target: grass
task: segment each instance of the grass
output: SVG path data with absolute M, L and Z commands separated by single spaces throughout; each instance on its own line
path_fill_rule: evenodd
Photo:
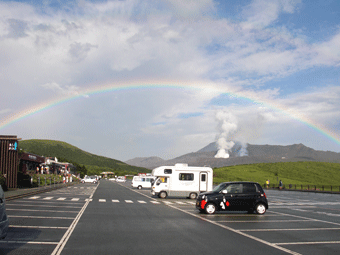
M 340 163 L 314 162 L 308 161 L 306 162 L 262 163 L 256 164 L 242 165 L 217 168 L 214 169 L 214 183 L 218 183 L 228 181 L 252 181 L 259 182 L 262 186 L 268 178 L 270 181 L 270 185 L 277 184 L 281 179 L 285 186 L 291 185 L 317 185 L 318 187 L 325 186 L 340 186 Z

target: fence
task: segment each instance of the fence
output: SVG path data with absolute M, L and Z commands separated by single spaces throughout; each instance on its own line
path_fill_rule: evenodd
M 336 185 L 316 185 L 296 184 L 287 184 L 289 185 L 284 185 L 283 184 L 282 189 L 287 190 L 309 191 L 319 192 L 323 192 L 340 193 L 340 186 Z M 268 187 L 269 188 L 276 189 L 280 189 L 278 184 L 270 184 Z M 263 187 L 267 187 L 268 186 L 265 184 L 263 184 Z

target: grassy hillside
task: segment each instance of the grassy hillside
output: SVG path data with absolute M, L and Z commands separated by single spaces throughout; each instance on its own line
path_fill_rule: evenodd
M 150 172 L 150 170 L 144 168 L 132 166 L 120 161 L 102 156 L 98 156 L 84 151 L 65 142 L 50 140 L 43 140 L 33 139 L 31 140 L 24 140 L 19 142 L 19 148 L 26 152 L 44 156 L 48 156 L 60 158 L 67 160 L 69 162 L 76 163 L 84 166 L 88 169 L 88 173 L 91 174 L 99 173 L 103 171 L 111 171 L 117 173 L 125 172 L 125 174 L 132 174 L 140 172 Z
M 233 166 L 218 168 L 214 169 L 214 182 L 218 183 L 225 181 L 256 181 L 263 185 L 268 178 L 271 184 L 276 183 L 280 180 L 286 185 L 292 184 L 303 185 L 329 185 L 340 186 L 340 163 L 312 162 L 308 161 L 306 162 L 296 162 L 274 163 L 265 163 Z

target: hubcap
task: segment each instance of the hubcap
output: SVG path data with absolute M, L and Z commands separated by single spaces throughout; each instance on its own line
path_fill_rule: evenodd
M 206 211 L 208 214 L 211 214 L 215 212 L 215 208 L 214 205 L 210 204 L 208 206 L 207 204 Z
M 263 206 L 262 204 L 257 207 L 257 211 L 260 215 L 261 214 L 265 213 L 266 209 L 264 205 Z

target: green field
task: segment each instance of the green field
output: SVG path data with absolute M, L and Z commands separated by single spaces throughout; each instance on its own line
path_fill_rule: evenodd
M 259 182 L 262 186 L 268 178 L 270 181 L 270 185 L 277 184 L 280 179 L 286 187 L 290 184 L 299 186 L 304 185 L 331 186 L 340 186 L 340 163 L 315 162 L 307 161 L 305 162 L 296 162 L 274 163 L 266 163 L 243 165 L 224 167 L 214 169 L 214 183 L 218 183 L 226 181 L 252 181 Z

